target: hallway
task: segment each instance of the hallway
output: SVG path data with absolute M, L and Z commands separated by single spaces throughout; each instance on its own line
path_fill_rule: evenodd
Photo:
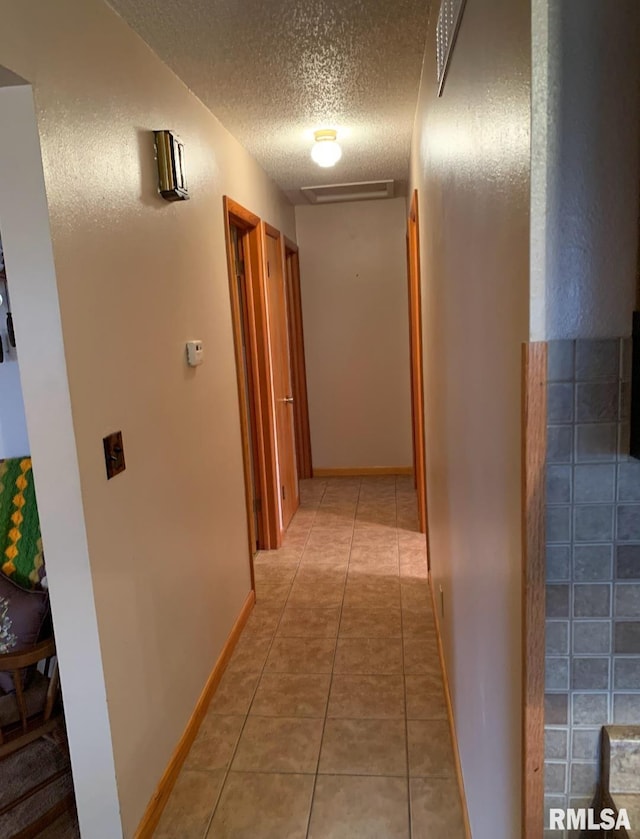
M 280 550 L 260 553 L 255 562 L 257 601 L 154 835 L 159 839 L 400 839 L 462 839 L 464 832 L 428 582 L 424 535 L 419 534 L 412 477 L 392 477 L 315 479 L 301 483 L 301 504 Z

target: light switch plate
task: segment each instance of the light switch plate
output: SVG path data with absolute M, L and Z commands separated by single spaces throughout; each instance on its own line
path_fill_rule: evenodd
M 120 430 L 109 435 L 103 439 L 107 479 L 111 479 L 116 475 L 125 470 L 126 466 L 125 462 L 122 435 Z

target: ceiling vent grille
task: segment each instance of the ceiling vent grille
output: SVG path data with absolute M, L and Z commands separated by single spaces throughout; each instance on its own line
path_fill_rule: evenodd
M 309 203 L 315 204 L 393 198 L 394 194 L 394 180 L 383 180 L 381 181 L 361 182 L 320 186 L 301 187 L 300 190 Z

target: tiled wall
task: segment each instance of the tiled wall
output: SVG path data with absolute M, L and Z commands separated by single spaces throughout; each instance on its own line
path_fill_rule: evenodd
M 547 807 L 587 806 L 595 791 L 599 767 L 599 741 L 601 726 L 608 723 L 640 723 L 640 462 L 628 456 L 630 377 L 630 340 L 580 340 L 549 342 L 547 490 L 547 554 L 545 760 L 545 786 Z

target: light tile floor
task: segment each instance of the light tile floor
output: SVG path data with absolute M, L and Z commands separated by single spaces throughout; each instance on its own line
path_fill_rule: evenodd
M 155 833 L 157 839 L 414 839 L 463 839 L 464 833 L 427 577 L 425 538 L 417 532 L 416 500 L 411 478 L 380 477 L 303 481 L 300 507 L 288 531 L 282 550 L 259 553 L 255 562 L 257 601 Z

